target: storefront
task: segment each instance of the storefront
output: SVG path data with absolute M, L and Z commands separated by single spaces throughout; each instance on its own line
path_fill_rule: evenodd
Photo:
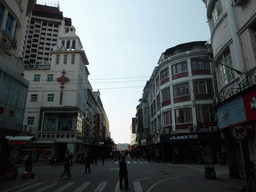
M 216 131 L 217 132 L 206 132 L 184 133 L 179 133 L 168 135 L 161 135 L 161 142 L 163 146 L 163 153 L 164 151 L 163 157 L 165 161 L 176 163 L 209 163 L 209 158 L 215 163 L 217 163 L 217 154 L 221 149 L 220 143 L 221 137 L 220 132 Z M 207 151 L 211 151 L 210 154 L 211 157 L 209 157 L 209 152 Z
M 240 146 L 242 145 L 243 153 L 243 158 L 247 165 L 249 161 L 252 161 L 256 166 L 255 157 L 255 138 L 256 116 L 256 92 L 255 90 L 256 86 L 252 86 L 244 91 L 238 93 L 238 94 L 228 98 L 217 106 L 217 112 L 219 123 L 220 130 L 222 135 L 223 143 L 223 150 L 227 152 L 228 163 L 230 176 L 232 178 L 238 178 L 244 176 L 243 170 L 242 157 Z M 245 127 L 248 132 L 248 137 L 241 141 L 241 145 L 239 140 L 235 139 L 232 135 L 231 131 L 234 126 L 241 126 Z

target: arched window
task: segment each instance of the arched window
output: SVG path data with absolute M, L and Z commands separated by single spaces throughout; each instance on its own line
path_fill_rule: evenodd
M 75 45 L 76 43 L 74 39 L 72 42 L 72 49 L 75 49 Z
M 67 49 L 71 48 L 70 47 L 70 40 L 68 40 L 67 43 Z

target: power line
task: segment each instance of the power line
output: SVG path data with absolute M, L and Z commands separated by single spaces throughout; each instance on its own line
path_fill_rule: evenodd
M 113 78 L 108 78 L 94 79 L 89 79 L 92 80 L 106 80 L 119 79 L 128 79 L 141 78 L 148 78 L 151 76 L 140 76 L 138 77 L 127 77 Z
M 130 87 L 118 87 L 110 88 L 106 88 L 92 89 L 95 90 L 104 90 L 117 89 L 121 89 L 134 88 L 145 87 L 143 86 L 134 86 Z

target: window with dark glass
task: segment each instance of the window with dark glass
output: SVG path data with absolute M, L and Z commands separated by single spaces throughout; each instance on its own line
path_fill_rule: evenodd
M 64 58 L 64 64 L 67 64 L 67 55 L 65 55 Z
M 160 80 L 162 80 L 168 77 L 169 75 L 169 68 L 168 67 L 164 69 L 160 72 Z
M 31 94 L 31 98 L 30 101 L 33 102 L 37 102 L 37 94 Z
M 28 117 L 27 124 L 28 125 L 34 125 L 34 117 Z
M 193 122 L 192 113 L 192 112 L 191 108 L 184 108 L 180 109 L 175 109 L 175 121 L 177 124 L 180 123 L 184 123 Z
M 54 94 L 48 94 L 48 98 L 47 101 L 49 102 L 53 102 L 54 100 Z
M 53 76 L 54 75 L 50 74 L 48 75 L 47 76 L 47 81 L 49 82 L 53 82 Z
M 34 82 L 40 82 L 40 75 L 34 75 Z
M 163 112 L 163 116 L 162 116 L 163 118 L 163 122 L 164 126 L 171 125 L 172 123 L 172 112 L 170 111 L 166 111 L 168 112 Z
M 8 14 L 6 25 L 5 29 L 6 35 L 7 33 L 10 37 L 11 35 L 11 33 L 13 25 L 14 17 L 13 19 L 12 15 Z
M 162 100 L 165 101 L 171 100 L 170 99 L 170 88 L 169 87 L 162 90 Z
M 180 73 L 187 72 L 188 71 L 187 66 L 187 62 L 185 61 L 183 62 L 172 65 L 172 75 L 174 75 Z
M 186 96 L 190 94 L 189 89 L 189 84 L 188 82 L 186 83 L 175 85 L 174 84 L 173 89 L 174 97 L 177 97 Z
M 72 55 L 71 64 L 75 64 L 75 55 Z
M 59 64 L 60 59 L 60 55 L 57 55 L 56 58 L 56 64 Z

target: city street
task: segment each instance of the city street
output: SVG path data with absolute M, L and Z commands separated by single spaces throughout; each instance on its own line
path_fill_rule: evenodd
M 217 176 L 217 180 L 206 179 L 204 175 L 204 165 L 177 164 L 167 163 L 157 163 L 153 161 L 148 162 L 143 159 L 132 160 L 130 157 L 126 159 L 128 169 L 129 185 L 129 190 L 123 190 L 121 191 L 138 192 L 158 192 L 173 191 L 178 192 L 191 191 L 195 192 L 204 191 L 210 192 L 219 191 L 239 191 L 240 186 L 228 178 L 228 170 L 227 166 L 216 166 L 215 168 Z M 19 175 L 17 179 L 9 181 L 1 181 L 0 186 L 0 192 L 40 192 L 44 191 L 51 192 L 59 192 L 63 191 L 80 192 L 84 191 L 89 192 L 115 192 L 119 191 L 119 178 L 118 174 L 119 170 L 119 166 L 118 162 L 111 159 L 105 160 L 105 165 L 102 165 L 101 159 L 98 159 L 98 165 L 91 165 L 91 173 L 84 174 L 84 165 L 80 165 L 76 163 L 71 168 L 72 179 L 68 179 L 65 175 L 61 180 L 59 177 L 63 171 L 63 165 L 55 166 L 40 166 L 33 169 L 36 176 L 34 179 L 21 179 L 23 168 L 19 168 Z

